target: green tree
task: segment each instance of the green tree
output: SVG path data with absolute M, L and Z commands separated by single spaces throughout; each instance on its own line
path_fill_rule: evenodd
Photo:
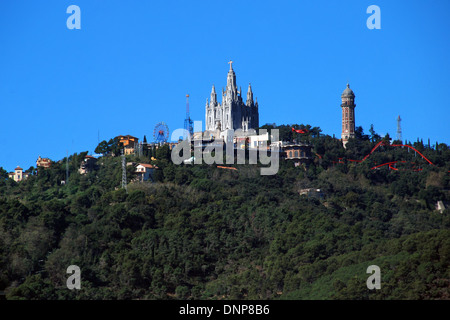
M 369 128 L 371 142 L 375 142 L 380 140 L 381 138 L 382 137 L 375 132 L 373 124 L 371 124 L 370 129 Z
M 97 154 L 102 154 L 103 156 L 107 155 L 110 150 L 109 151 L 109 147 L 108 142 L 107 142 L 104 140 L 99 143 L 94 152 Z

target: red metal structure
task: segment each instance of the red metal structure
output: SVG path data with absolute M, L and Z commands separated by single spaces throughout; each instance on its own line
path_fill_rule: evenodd
M 233 167 L 219 166 L 217 166 L 217 168 L 226 169 L 233 170 L 237 171 L 238 169 Z
M 302 134 L 304 134 L 310 131 L 306 129 L 296 129 L 292 127 L 292 131 L 295 132 Z
M 429 164 L 434 165 L 431 161 L 418 151 L 418 150 L 411 146 L 402 144 L 391 144 L 393 145 L 388 144 L 384 141 L 379 141 L 376 146 L 372 149 L 370 153 L 365 156 L 362 161 L 354 160 L 349 160 L 351 161 L 355 161 L 362 162 L 366 160 L 376 149 L 382 145 L 386 146 L 401 147 L 407 147 L 413 150 L 419 154 L 422 158 L 426 160 Z
M 413 150 L 417 153 L 430 164 L 434 166 L 432 162 L 416 149 L 413 147 L 409 145 L 399 144 L 389 144 L 382 140 L 378 142 L 375 146 L 362 160 L 358 160 L 348 159 L 348 161 L 360 163 L 365 161 L 365 160 L 369 158 L 372 153 L 381 146 L 403 147 L 405 147 L 409 148 Z M 407 163 L 407 161 L 392 161 L 390 162 L 384 163 L 373 167 L 370 169 L 376 169 L 380 168 L 384 166 L 388 166 L 390 169 L 398 171 L 399 169 L 394 167 L 393 165 L 400 162 L 401 163 Z M 339 158 L 339 161 L 336 163 L 343 163 L 343 158 Z M 422 167 L 417 169 L 412 169 L 415 171 L 422 171 Z M 335 163 L 337 162 L 332 161 Z

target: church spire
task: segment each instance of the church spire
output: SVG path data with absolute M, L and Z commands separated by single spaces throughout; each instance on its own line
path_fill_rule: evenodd
M 251 84 L 249 83 L 247 95 L 247 99 L 246 104 L 248 106 L 252 106 L 253 104 L 253 94 L 251 86 Z
M 252 100 L 253 102 L 253 94 L 251 86 L 251 83 L 249 83 L 247 96 L 247 100 Z
M 215 103 L 217 100 L 217 95 L 215 90 L 215 86 L 213 84 L 211 94 L 211 102 Z
M 227 92 L 229 91 L 233 92 L 231 94 L 234 99 L 237 95 L 236 78 L 236 77 L 235 73 L 232 67 L 233 60 L 232 62 L 231 59 L 228 63 L 230 64 L 230 68 L 227 77 Z

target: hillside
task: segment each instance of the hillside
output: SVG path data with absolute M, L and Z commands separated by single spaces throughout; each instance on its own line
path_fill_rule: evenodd
M 309 139 L 318 155 L 309 167 L 295 167 L 293 161 L 281 161 L 278 175 L 262 176 L 255 165 L 235 165 L 237 172 L 206 165 L 173 165 L 167 147 L 160 148 L 150 155 L 156 157 L 155 182 L 129 183 L 127 193 L 120 186 L 122 174 L 120 157 L 108 156 L 101 157 L 94 172 L 82 176 L 76 172 L 86 152 L 69 156 L 70 176 L 68 185 L 59 184 L 65 177 L 65 159 L 19 183 L 9 180 L 2 171 L 0 183 L 0 291 L 6 291 L 6 299 L 450 299 L 450 209 L 440 212 L 435 207 L 437 201 L 450 202 L 450 147 L 444 144 L 429 146 L 419 142 L 411 144 L 435 165 L 430 165 L 409 148 L 380 147 L 362 164 L 347 159 L 363 159 L 382 137 L 368 137 L 360 130 L 358 137 L 349 141 L 346 149 L 336 140 L 313 129 L 311 135 L 299 136 L 280 125 L 281 139 Z M 66 286 L 68 265 L 77 265 L 81 269 L 82 289 L 70 291 Z M 368 290 L 366 268 L 374 264 L 381 268 L 381 290 Z M 300 190 L 308 188 L 321 189 L 322 197 L 300 195 Z M 384 167 L 372 169 L 375 165 L 400 160 L 398 171 Z M 146 157 L 127 156 L 127 161 L 152 162 Z M 131 180 L 134 174 L 129 166 L 128 176 Z

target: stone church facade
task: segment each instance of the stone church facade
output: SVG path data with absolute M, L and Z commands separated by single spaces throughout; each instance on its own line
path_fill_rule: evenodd
M 229 61 L 230 67 L 228 73 L 226 90 L 222 89 L 222 103 L 218 102 L 215 87 L 213 84 L 210 99 L 206 100 L 205 127 L 206 131 L 215 137 L 223 137 L 230 136 L 231 132 L 241 130 L 243 134 L 252 134 L 259 126 L 259 119 L 258 102 L 253 100 L 253 93 L 250 83 L 248 87 L 247 96 L 245 103 L 242 97 L 242 90 L 237 88 L 236 81 L 236 76 L 232 66 L 233 61 Z

